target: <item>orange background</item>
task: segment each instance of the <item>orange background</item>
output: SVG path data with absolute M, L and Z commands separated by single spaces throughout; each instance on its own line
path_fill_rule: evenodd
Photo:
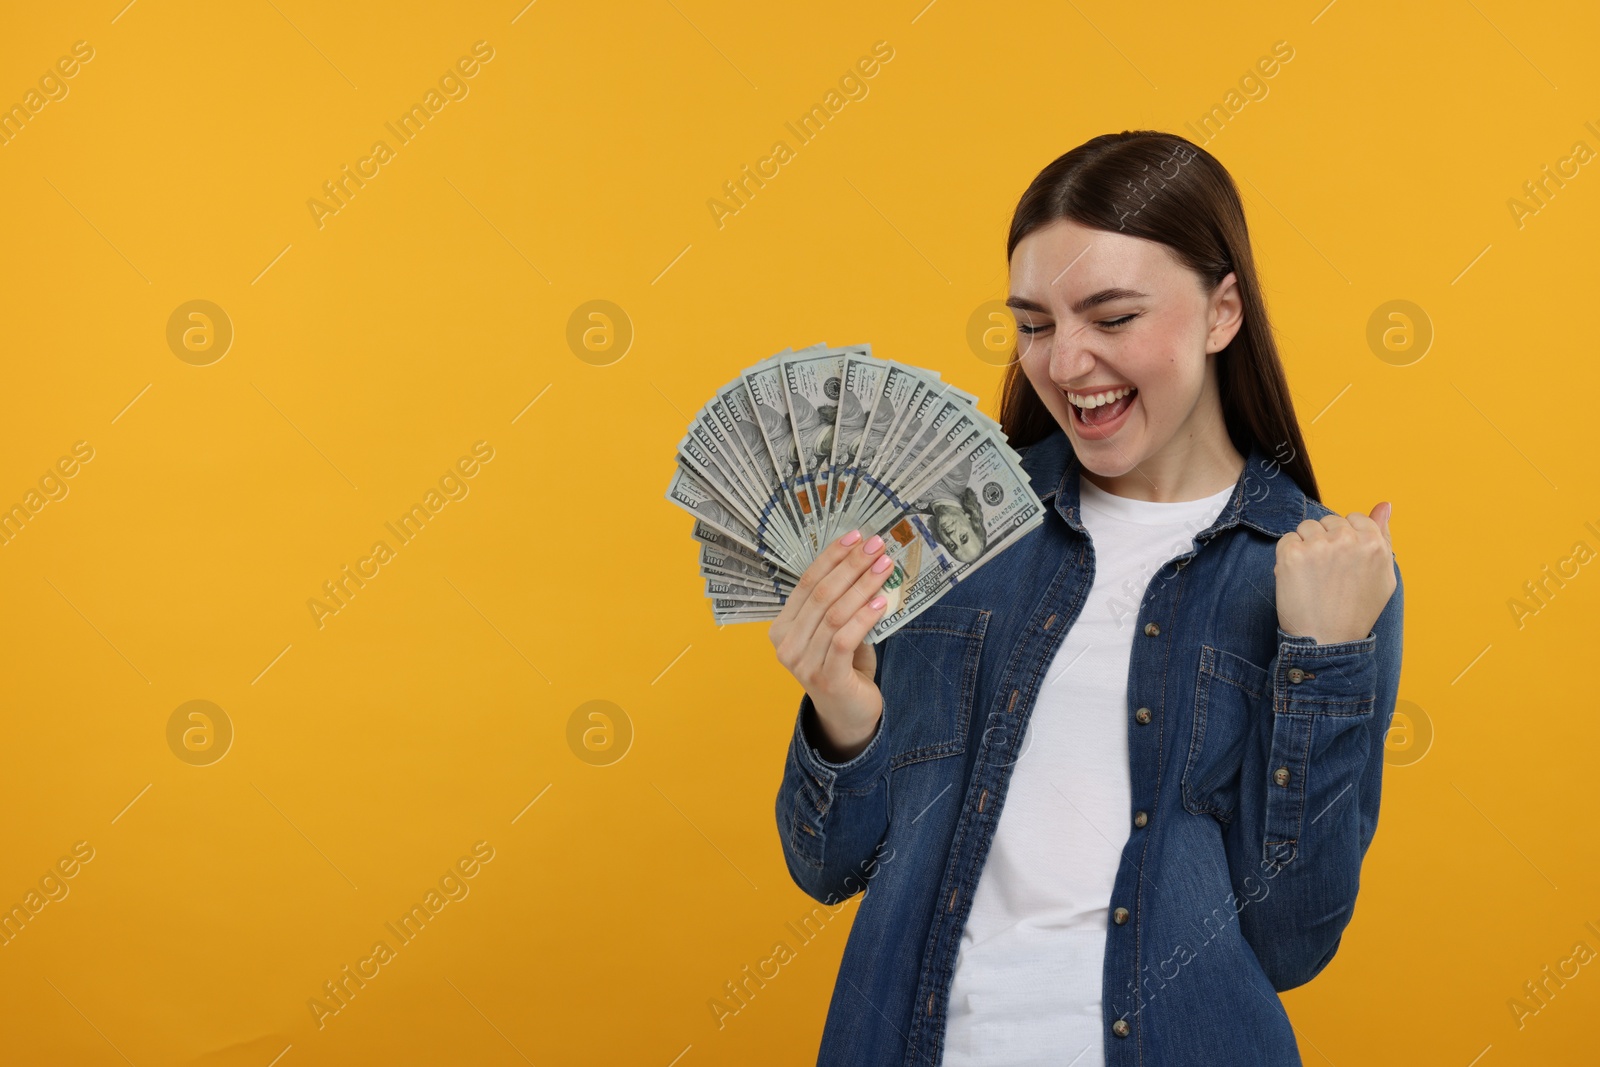
M 79 40 L 94 52 L 0 149 L 6 231 L 0 506 L 39 504 L 0 549 L 5 698 L 0 904 L 64 886 L 0 951 L 0 1060 L 109 1065 L 812 1063 L 854 903 L 802 946 L 787 929 L 814 906 L 787 878 L 771 810 L 800 689 L 773 659 L 763 624 L 713 626 L 685 516 L 662 498 L 689 415 L 743 367 L 786 346 L 871 342 L 874 354 L 934 368 L 996 409 L 997 354 L 968 338 L 1005 287 L 1004 233 L 1017 196 L 1042 165 L 1094 134 L 1136 127 L 1183 132 L 1219 157 L 1240 183 L 1298 408 L 1328 505 L 1347 513 L 1389 498 L 1408 599 L 1405 669 L 1382 816 L 1353 924 L 1326 973 L 1285 997 L 1307 1064 L 1553 1064 L 1594 1062 L 1600 963 L 1529 1001 L 1523 985 L 1600 939 L 1591 765 L 1599 736 L 1589 663 L 1599 594 L 1600 480 L 1582 435 L 1599 386 L 1591 324 L 1600 114 L 1592 6 L 1280 4 L 807 5 L 786 10 L 695 0 L 615 5 L 110 2 L 38 6 L 0 33 L 0 103 L 20 102 Z M 308 1006 L 443 880 L 438 913 L 333 1015 Z M 809 144 L 785 130 L 881 40 L 894 53 Z M 386 130 L 482 40 L 493 53 L 407 144 Z M 707 203 L 782 138 L 794 157 L 720 227 Z M 777 978 L 720 1026 L 711 1002 L 783 939 L 796 951 Z M 332 214 L 306 206 L 383 138 L 394 153 Z M 320 623 L 308 604 L 349 565 L 371 577 Z M 386 528 L 438 487 L 438 510 L 408 544 Z M 595 299 L 613 304 L 598 333 L 571 344 L 573 313 Z M 1539 205 L 1523 187 L 1587 145 Z M 1248 76 L 1280 40 L 1293 52 L 1269 78 Z M 81 441 L 93 452 L 68 478 L 46 476 Z M 219 308 L 203 320 L 170 319 L 195 299 Z M 448 478 L 479 441 L 493 458 Z M 93 856 L 49 880 L 79 841 Z M 1524 587 L 1565 566 L 1537 604 Z

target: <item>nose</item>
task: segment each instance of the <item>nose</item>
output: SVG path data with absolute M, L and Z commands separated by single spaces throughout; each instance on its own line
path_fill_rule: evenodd
M 1079 382 L 1091 375 L 1096 359 L 1091 349 L 1093 336 L 1085 333 L 1089 324 L 1085 323 L 1069 330 L 1056 329 L 1050 338 L 1049 371 L 1051 379 L 1063 387 L 1068 383 Z

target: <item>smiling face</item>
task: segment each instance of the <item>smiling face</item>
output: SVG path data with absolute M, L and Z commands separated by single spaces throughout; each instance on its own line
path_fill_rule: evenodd
M 1122 233 L 1093 229 L 1063 218 L 1035 230 L 1019 242 L 1012 256 L 1010 305 L 1018 321 L 1019 360 L 1030 383 L 1067 435 L 1090 480 L 1116 495 L 1161 501 L 1197 499 L 1235 482 L 1245 462 L 1226 434 L 1215 376 L 1215 353 L 1227 346 L 1242 324 L 1242 307 L 1234 274 L 1230 273 L 1212 294 L 1204 292 L 1198 275 L 1181 264 L 1165 245 Z M 1129 390 L 1129 396 L 1104 404 L 1085 421 L 1073 402 Z
M 973 523 L 971 516 L 959 506 L 945 502 L 936 502 L 933 506 L 933 531 L 937 540 L 960 562 L 972 562 L 983 554 L 986 542 L 984 531 Z

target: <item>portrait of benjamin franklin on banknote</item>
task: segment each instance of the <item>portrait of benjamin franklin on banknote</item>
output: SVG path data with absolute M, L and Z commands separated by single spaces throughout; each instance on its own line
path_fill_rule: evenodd
M 793 394 L 790 398 L 796 420 L 795 431 L 788 457 L 791 463 L 795 463 L 797 450 L 803 447 L 807 471 L 814 474 L 820 470 L 826 470 L 834 460 L 835 438 L 838 434 L 840 453 L 836 460 L 841 466 L 854 462 L 866 422 L 866 415 L 856 395 L 845 390 L 838 403 L 812 406 L 803 395 Z
M 866 425 L 866 414 L 857 395 L 847 390 L 842 392 L 836 413 L 828 416 L 829 428 L 824 441 L 818 444 L 819 453 L 825 456 L 832 456 L 835 434 L 838 438 L 838 455 L 834 458 L 841 467 L 853 463 Z
M 803 450 L 806 471 L 813 475 L 828 464 L 831 453 L 837 404 L 827 404 L 814 407 L 803 395 L 794 392 L 789 398 L 795 419 L 789 459 L 798 468 L 798 453 Z
M 759 427 L 747 418 L 734 422 L 735 428 L 757 471 L 764 471 L 767 466 L 767 447 Z
M 755 409 L 760 421 L 760 427 L 780 467 L 777 471 L 781 484 L 790 484 L 799 472 L 799 467 L 796 443 L 789 420 L 779 410 L 758 404 Z
M 873 414 L 869 425 L 863 435 L 857 462 L 867 466 L 871 464 L 894 421 L 897 410 L 895 406 L 880 399 Z
M 912 503 L 911 510 L 928 515 L 928 524 L 934 537 L 953 557 L 962 562 L 971 562 L 983 556 L 987 543 L 985 522 L 979 497 L 968 483 L 971 473 L 972 462 L 969 455 L 958 462 Z

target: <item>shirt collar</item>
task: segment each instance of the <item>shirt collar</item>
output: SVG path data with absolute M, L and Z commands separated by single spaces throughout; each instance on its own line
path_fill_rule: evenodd
M 1207 540 L 1214 534 L 1235 525 L 1245 525 L 1276 539 L 1295 529 L 1308 515 L 1307 500 L 1302 490 L 1283 469 L 1280 462 L 1267 454 L 1258 444 L 1253 444 L 1228 502 L 1210 527 L 1195 536 L 1197 540 Z M 1022 468 L 1029 474 L 1033 490 L 1044 503 L 1054 498 L 1054 508 L 1070 526 L 1082 534 L 1087 532 L 1081 521 L 1079 479 L 1082 467 L 1064 429 L 1057 427 L 1051 434 L 1028 448 L 1022 457 Z

